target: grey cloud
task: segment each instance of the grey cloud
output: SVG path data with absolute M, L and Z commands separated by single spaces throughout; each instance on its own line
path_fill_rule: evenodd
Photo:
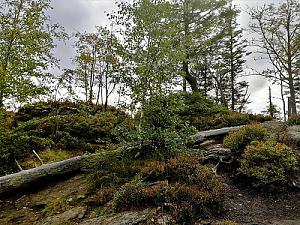
M 85 29 L 86 26 L 90 26 L 92 15 L 90 14 L 90 10 L 87 4 L 86 5 L 83 1 L 73 0 L 53 0 L 52 3 L 53 9 L 50 14 L 53 21 L 57 22 L 65 27 L 68 32 L 80 31 Z
M 53 0 L 52 3 L 53 10 L 51 10 L 49 14 L 53 23 L 58 23 L 63 26 L 68 34 L 72 36 L 73 33 L 78 32 L 93 32 L 96 25 L 105 25 L 107 22 L 106 15 L 105 11 L 110 12 L 114 7 L 114 0 Z M 58 42 L 55 50 L 55 54 L 57 58 L 61 60 L 61 69 L 68 68 L 72 67 L 72 59 L 75 55 L 75 51 L 73 47 L 75 39 L 71 38 L 70 40 L 65 43 Z M 56 69 L 50 71 L 58 75 L 63 71 Z

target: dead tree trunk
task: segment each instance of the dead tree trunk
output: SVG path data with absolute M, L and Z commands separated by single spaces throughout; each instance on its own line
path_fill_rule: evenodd
M 18 173 L 12 174 L 6 176 L 0 177 L 0 196 L 11 193 L 16 190 L 18 190 L 29 187 L 40 182 L 53 179 L 53 178 L 69 174 L 74 172 L 79 171 L 86 156 L 80 156 L 73 158 L 55 163 L 50 164 L 46 164 L 39 167 L 27 170 L 24 170 Z

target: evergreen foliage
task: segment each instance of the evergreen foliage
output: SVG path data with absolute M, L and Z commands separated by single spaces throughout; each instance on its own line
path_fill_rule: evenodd
M 287 146 L 283 144 L 272 142 L 260 142 L 254 141 L 247 147 L 244 154 L 241 163 L 241 173 L 247 176 L 255 187 L 265 187 L 275 189 L 279 189 L 283 186 L 289 184 L 298 169 L 298 163 L 297 158 L 295 153 L 292 149 Z

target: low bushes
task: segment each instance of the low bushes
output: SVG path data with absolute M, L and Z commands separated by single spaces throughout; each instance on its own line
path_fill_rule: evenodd
M 0 176 L 18 171 L 18 168 L 15 160 L 21 160 L 27 157 L 32 154 L 32 150 L 41 151 L 51 147 L 53 143 L 50 139 L 37 137 L 35 136 L 30 136 L 25 134 L 15 133 L 1 133 L 0 136 Z
M 143 161 L 135 160 L 125 159 L 121 157 L 119 152 L 115 151 L 106 151 L 93 156 L 92 156 L 86 160 L 83 170 L 88 174 L 88 178 L 95 187 L 114 187 L 125 183 L 131 179 L 139 173 L 142 165 L 143 165 Z
M 268 131 L 260 125 L 256 124 L 252 125 L 248 125 L 243 127 L 237 131 L 234 132 L 225 137 L 223 143 L 226 148 L 230 148 L 233 152 L 235 155 L 240 156 L 243 152 L 246 146 L 250 144 L 253 141 L 261 141 L 267 138 L 269 135 Z
M 148 163 L 142 170 L 140 174 L 136 179 L 122 187 L 120 191 L 115 194 L 113 201 L 113 208 L 118 211 L 121 210 L 126 210 L 134 208 L 153 206 L 162 207 L 172 214 L 177 223 L 182 224 L 182 223 L 191 224 L 198 218 L 206 218 L 223 211 L 225 189 L 221 183 L 215 176 L 210 169 L 200 164 L 198 159 L 187 157 L 181 158 L 173 158 L 165 162 L 161 162 L 153 161 Z
M 228 111 L 224 106 L 216 104 L 211 100 L 206 97 L 203 96 L 199 93 L 179 93 L 178 95 L 183 101 L 186 106 L 186 108 L 180 113 L 180 117 L 185 121 L 189 121 L 190 124 L 195 127 L 199 130 L 205 130 L 214 128 L 215 124 L 211 124 L 211 121 L 217 117 L 216 115 L 221 115 L 227 113 L 228 113 Z
M 47 216 L 51 216 L 56 214 L 64 212 L 68 209 L 69 205 L 67 199 L 63 198 L 59 198 L 48 202 L 46 206 L 43 210 L 42 212 Z
M 184 121 L 189 121 L 191 125 L 195 127 L 199 130 L 203 130 L 216 129 L 224 127 L 236 126 L 249 124 L 254 123 L 259 123 L 271 120 L 273 119 L 269 116 L 240 113 L 238 112 L 233 112 L 229 110 L 223 106 L 215 103 L 211 100 L 203 96 L 199 93 L 192 93 L 194 94 L 186 93 L 179 93 L 178 95 L 183 99 L 184 103 L 187 107 L 180 115 Z
M 15 160 L 24 165 L 28 163 L 22 162 L 25 158 L 30 164 L 35 165 L 35 161 L 28 158 L 31 156 L 35 158 L 31 151 L 34 150 L 40 154 L 43 150 L 50 149 L 61 153 L 64 151 L 70 151 L 70 156 L 75 152 L 94 152 L 103 146 L 109 145 L 112 143 L 116 144 L 126 138 L 126 136 L 121 139 L 116 131 L 122 129 L 127 131 L 131 129 L 133 122 L 129 115 L 122 111 L 114 107 L 108 106 L 105 112 L 103 106 L 82 103 L 62 102 L 37 102 L 39 103 L 28 104 L 20 108 L 16 115 L 4 111 L 0 113 L 0 175 L 18 171 Z M 56 158 L 54 154 L 48 154 L 53 156 L 53 160 L 64 158 L 63 154 Z
M 248 114 L 245 114 L 237 112 L 231 112 L 231 111 L 225 114 L 218 115 L 213 119 L 211 121 L 211 127 L 216 128 L 229 127 L 243 125 L 248 124 L 250 123 L 250 119 Z
M 89 103 L 83 102 L 74 102 L 66 101 L 62 102 L 54 101 L 50 101 L 48 102 L 43 102 L 29 103 L 19 108 L 18 112 L 14 115 L 14 124 L 17 125 L 18 123 L 25 122 L 31 120 L 35 118 L 42 118 L 51 116 L 79 114 L 84 115 L 90 115 L 92 116 L 100 112 L 112 112 L 113 115 L 120 117 L 127 117 L 127 114 L 123 111 L 113 106 L 107 106 L 106 110 L 104 105 L 97 105 Z
M 270 115 L 254 114 L 249 114 L 249 119 L 251 123 L 262 123 L 264 122 L 273 120 L 273 119 Z
M 295 115 L 291 115 L 288 119 L 288 125 L 291 125 L 289 126 L 294 125 L 300 125 L 300 114 L 293 114 Z
M 98 189 L 90 196 L 88 201 L 90 205 L 96 206 L 100 207 L 105 205 L 107 203 L 113 199 L 114 193 L 115 192 L 114 188 L 110 187 L 103 187 L 99 189 Z M 106 211 L 102 209 L 100 213 L 99 212 L 99 211 L 95 213 L 97 214 L 101 214 L 101 212 Z
M 192 185 L 196 184 L 196 185 L 204 183 L 208 180 L 213 180 L 214 174 L 210 173 L 210 169 L 200 164 L 201 159 L 195 157 L 187 156 L 182 156 L 178 158 L 171 158 L 166 162 L 154 161 L 150 162 L 145 166 L 141 172 L 142 177 L 145 182 L 155 182 L 159 180 L 168 180 L 168 182 L 173 183 L 177 182 L 182 183 L 190 184 Z M 200 181 L 202 183 L 196 183 Z
M 248 177 L 255 186 L 262 187 L 270 187 L 277 188 L 280 186 L 288 184 L 295 173 L 298 169 L 297 157 L 296 156 L 292 149 L 283 144 L 272 142 L 262 142 L 254 141 L 247 147 L 244 154 L 241 163 L 241 173 Z
M 118 126 L 130 126 L 130 120 L 125 121 L 121 118 L 114 115 L 110 112 L 103 112 L 95 114 L 94 116 L 86 116 L 77 114 L 71 115 L 49 116 L 51 117 L 38 118 L 22 123 L 15 129 L 15 132 L 24 133 L 34 136 L 46 138 L 49 138 L 55 142 L 55 148 L 59 148 L 67 150 L 89 150 L 88 143 L 93 144 L 102 144 L 116 142 L 116 138 L 113 133 L 113 130 Z
M 176 155 L 180 151 L 186 149 L 186 145 L 191 135 L 196 132 L 195 128 L 180 118 L 179 114 L 185 110 L 186 106 L 178 94 L 170 94 L 167 96 L 156 96 L 149 99 L 144 104 L 141 112 L 135 119 L 138 126 L 133 132 L 132 138 L 139 147 L 138 148 L 132 147 L 128 152 L 126 148 L 123 155 L 126 157 L 135 157 L 138 155 L 144 159 L 150 158 L 163 159 L 169 158 Z

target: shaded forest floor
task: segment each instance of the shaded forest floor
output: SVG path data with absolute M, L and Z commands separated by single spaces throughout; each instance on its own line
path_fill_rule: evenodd
M 300 225 L 300 191 L 298 190 L 283 191 L 282 193 L 272 194 L 268 192 L 257 192 L 247 187 L 241 187 L 237 186 L 234 182 L 227 177 L 225 182 L 228 188 L 227 202 L 228 208 L 227 206 L 228 211 L 224 215 L 225 218 L 234 221 L 241 223 L 239 224 L 264 225 Z

